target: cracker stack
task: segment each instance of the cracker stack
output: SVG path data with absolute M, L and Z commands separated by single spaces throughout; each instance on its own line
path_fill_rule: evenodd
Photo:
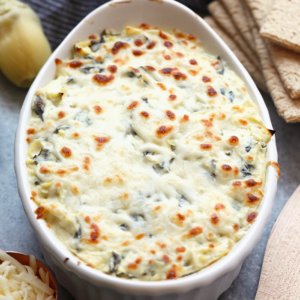
M 210 25 L 232 50 L 243 64 L 260 89 L 264 91 L 269 91 L 279 114 L 282 117 L 288 122 L 300 122 L 300 30 L 298 25 L 300 25 L 300 4 L 299 0 L 221 0 L 210 3 L 208 7 L 211 17 L 206 17 L 205 21 Z

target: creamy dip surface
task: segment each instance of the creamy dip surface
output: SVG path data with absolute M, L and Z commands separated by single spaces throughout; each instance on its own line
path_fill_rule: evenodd
M 130 279 L 153 281 L 178 278 L 198 271 L 226 255 L 235 243 L 241 239 L 258 215 L 258 208 L 263 197 L 266 172 L 266 146 L 273 132 L 265 128 L 256 105 L 251 99 L 243 82 L 226 64 L 221 58 L 209 54 L 194 36 L 174 31 L 170 33 L 143 24 L 138 28 L 126 27 L 122 34 L 106 29 L 99 35 L 91 35 L 88 40 L 76 43 L 72 51 L 72 58 L 64 60 L 56 59 L 57 71 L 54 79 L 46 86 L 37 91 L 32 101 L 32 115 L 27 129 L 29 149 L 26 161 L 33 200 L 38 206 L 36 213 L 38 219 L 42 218 L 66 247 L 83 262 L 107 274 Z

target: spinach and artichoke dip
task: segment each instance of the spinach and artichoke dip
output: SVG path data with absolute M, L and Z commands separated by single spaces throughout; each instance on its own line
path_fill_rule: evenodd
M 258 215 L 257 209 L 263 197 L 266 172 L 266 146 L 273 134 L 263 124 L 257 107 L 251 99 L 243 83 L 221 58 L 208 54 L 196 37 L 173 30 L 171 34 L 143 24 L 139 28 L 127 27 L 121 34 L 107 29 L 99 35 L 91 35 L 88 40 L 75 43 L 71 60 L 55 59 L 57 67 L 55 78 L 45 87 L 38 90 L 32 101 L 32 115 L 27 130 L 29 147 L 27 161 L 32 199 L 38 206 L 35 212 L 38 219 L 42 217 L 64 245 L 84 263 L 105 273 L 124 278 L 150 281 L 178 278 L 198 271 L 226 255 L 237 241 L 241 239 Z

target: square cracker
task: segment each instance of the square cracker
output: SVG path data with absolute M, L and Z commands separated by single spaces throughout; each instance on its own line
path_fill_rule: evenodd
M 230 36 L 218 25 L 212 17 L 205 17 L 204 19 L 215 31 L 223 40 L 227 45 L 234 53 L 240 61 L 244 66 L 259 88 L 263 90 L 263 91 L 267 91 L 265 84 L 264 78 L 260 72 L 244 53 Z
M 292 99 L 300 98 L 300 53 L 291 50 L 275 44 L 265 41 L 265 43 L 268 49 L 273 62 L 277 70 L 281 80 L 287 92 Z M 246 0 L 246 2 L 251 11 L 252 14 L 258 27 L 261 28 L 269 12 L 272 8 L 273 0 Z
M 256 54 L 248 45 L 242 37 L 231 20 L 230 16 L 229 15 L 222 4 L 218 1 L 213 1 L 208 5 L 208 9 L 211 14 L 216 22 L 224 29 L 239 46 L 244 52 L 248 57 L 255 65 L 261 71 L 261 67 L 260 62 Z
M 254 52 L 256 51 L 250 27 L 247 21 L 247 18 L 242 4 L 240 0 L 221 0 L 222 4 L 223 4 L 230 15 L 232 21 L 243 37 Z
M 272 6 L 260 30 L 260 34 L 264 37 L 282 46 L 298 52 L 300 52 L 300 4 L 299 0 L 276 0 Z
M 288 123 L 296 122 L 300 122 L 300 99 L 292 99 L 286 92 L 281 81 L 277 71 L 269 57 L 269 54 L 264 42 L 259 33 L 258 29 L 253 31 L 254 35 L 255 42 L 256 48 L 260 58 L 263 69 L 263 73 L 266 81 L 267 86 L 269 90 L 275 105 L 280 116 L 284 118 Z

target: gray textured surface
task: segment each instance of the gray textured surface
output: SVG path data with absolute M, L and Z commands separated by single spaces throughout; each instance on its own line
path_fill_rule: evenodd
M 1 203 L 0 216 L 0 248 L 4 250 L 13 250 L 35 255 L 39 259 L 44 262 L 41 252 L 38 246 L 36 237 L 28 222 L 20 201 L 17 190 L 13 164 L 14 157 L 13 153 L 14 141 L 14 137 L 20 110 L 27 91 L 16 88 L 0 73 L 0 143 L 1 147 L 0 154 L 0 199 Z M 271 99 L 268 95 L 263 94 L 270 113 L 273 125 L 276 131 L 277 144 L 281 169 L 281 177 L 279 183 L 272 214 L 261 239 L 252 252 L 246 259 L 240 274 L 229 289 L 218 300 L 250 300 L 254 299 L 259 279 L 261 266 L 265 248 L 268 237 L 274 223 L 284 205 L 300 182 L 300 124 L 287 124 L 277 115 L 276 110 Z M 60 295 L 59 300 L 70 300 L 74 298 L 64 289 L 61 286 L 59 292 Z

